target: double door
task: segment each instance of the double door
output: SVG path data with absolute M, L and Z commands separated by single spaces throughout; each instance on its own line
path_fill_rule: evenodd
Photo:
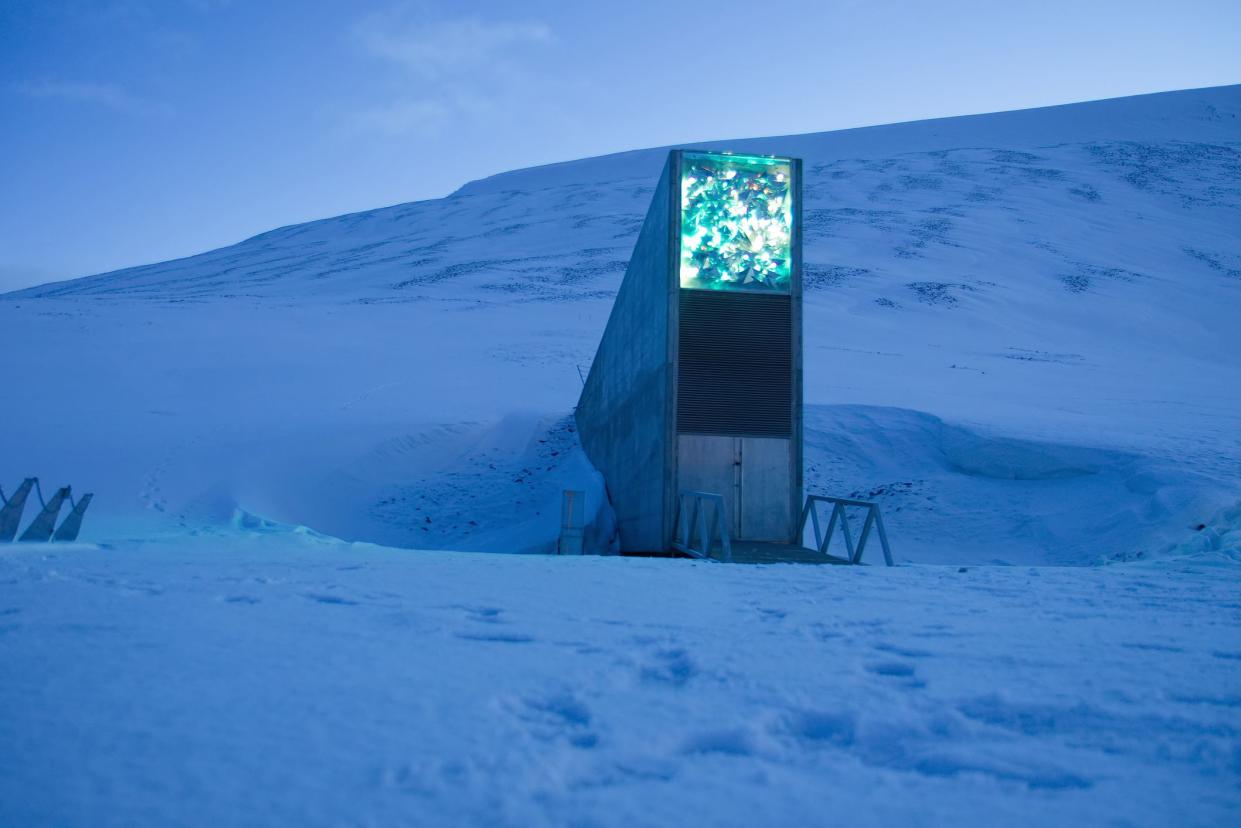
M 724 499 L 731 536 L 735 539 L 787 543 L 793 535 L 792 494 L 793 469 L 792 442 L 785 438 L 682 434 L 678 438 L 678 490 L 694 490 L 720 494 Z

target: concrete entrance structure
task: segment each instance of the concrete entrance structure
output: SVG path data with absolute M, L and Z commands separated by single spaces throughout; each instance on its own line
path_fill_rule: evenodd
M 802 498 L 801 231 L 801 162 L 795 159 L 672 150 L 663 170 L 577 408 L 576 419 L 585 451 L 604 477 L 617 519 L 622 552 L 663 552 L 672 547 L 679 490 L 716 492 L 724 497 L 731 536 L 740 541 L 794 543 Z

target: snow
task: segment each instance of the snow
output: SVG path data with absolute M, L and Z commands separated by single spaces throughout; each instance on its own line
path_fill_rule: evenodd
M 879 492 L 899 560 L 928 562 L 1088 563 L 1157 553 L 1241 498 L 1241 331 L 1234 322 L 1241 291 L 1241 87 L 1224 87 L 1036 110 L 801 136 L 720 143 L 720 147 L 800 154 L 805 157 L 807 490 L 820 493 Z M 99 493 L 85 525 L 99 539 L 230 523 L 238 512 L 356 540 L 399 546 L 507 551 L 553 547 L 562 488 L 599 491 L 566 429 L 664 155 L 650 150 L 511 173 L 468 185 L 454 196 L 283 228 L 200 256 L 8 294 L 0 300 L 0 330 L 5 331 L 6 409 L 21 413 L 0 438 L 13 486 L 25 474 Z M 1036 467 L 994 473 L 946 458 L 941 439 L 1018 454 Z M 1038 456 L 1078 452 L 1074 476 L 1042 475 Z
M 1241 814 L 1241 600 L 1237 588 L 1241 544 L 1241 85 L 1035 110 L 800 136 L 717 142 L 716 148 L 801 155 L 806 166 L 806 491 L 878 500 L 900 568 L 740 567 L 683 561 L 483 554 L 553 550 L 563 488 L 581 489 L 606 528 L 601 482 L 579 449 L 571 415 L 665 153 L 648 150 L 504 174 L 467 185 L 451 196 L 284 228 L 202 255 L 0 296 L 0 487 L 27 476 L 96 493 L 78 545 L 0 547 L 0 824 L 633 824 L 702 823 L 1227 824 Z
M 1102 567 L 746 567 L 663 559 L 521 556 L 394 550 L 276 529 L 89 548 L 29 548 L 0 552 L 0 745 L 0 825 L 538 825 L 797 824 L 1219 825 L 1233 823 L 1241 805 L 1241 591 L 1234 562 L 1207 552 L 1155 563 Z

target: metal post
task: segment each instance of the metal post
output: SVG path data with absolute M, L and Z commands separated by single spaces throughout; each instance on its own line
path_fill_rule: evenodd
M 732 562 L 732 556 L 730 534 L 727 523 L 727 516 L 722 498 L 717 501 L 717 512 L 720 517 L 720 537 L 722 550 L 723 560 L 730 563 Z
M 845 538 L 848 555 L 847 556 L 848 560 L 854 561 L 855 555 L 855 550 L 850 529 L 845 511 L 844 503 L 838 501 L 836 507 L 840 513 L 840 518 L 843 534 Z
M 873 505 L 867 509 L 867 515 L 859 540 L 855 557 L 853 559 L 853 563 L 858 563 L 861 561 L 868 538 L 873 526 L 875 517 L 878 511 L 877 507 Z
M 819 551 L 827 556 L 838 518 L 840 510 L 839 504 L 833 504 L 833 508 L 826 532 L 821 544 Z
M 70 487 L 63 487 L 45 504 L 44 508 L 22 535 L 20 541 L 24 542 L 39 541 L 48 541 L 52 536 L 56 520 L 63 502 L 70 496 Z
M 93 494 L 87 493 L 73 505 L 73 509 L 56 531 L 52 539 L 56 541 L 72 542 L 77 539 L 85 511 L 93 498 Z
M 564 490 L 562 504 L 562 520 L 557 550 L 559 554 L 570 554 L 581 555 L 583 551 L 584 506 L 585 492 L 578 490 Z
M 817 506 L 817 502 L 811 499 L 807 499 L 805 511 L 809 512 L 809 516 L 813 524 L 816 548 L 822 550 L 823 546 L 821 529 Z M 806 514 L 803 514 L 802 523 L 802 532 L 804 536 L 804 530 L 806 518 Z M 803 537 L 799 537 L 799 542 L 804 542 Z
M 884 555 L 886 565 L 890 567 L 894 565 L 890 548 L 882 518 L 877 507 L 875 510 L 876 524 Z
M 9 499 L 5 500 L 3 508 L 0 508 L 0 542 L 12 542 L 16 536 L 26 501 L 31 490 L 36 482 L 36 478 L 26 478 Z

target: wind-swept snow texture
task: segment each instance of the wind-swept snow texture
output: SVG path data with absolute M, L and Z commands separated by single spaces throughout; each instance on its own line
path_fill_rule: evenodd
M 679 560 L 423 553 L 346 544 L 307 532 L 257 531 L 108 548 L 0 548 L 0 824 L 7 826 L 618 826 L 1235 826 L 1241 809 L 1241 589 L 1235 563 L 1215 552 L 1109 567 L 745 567 Z
M 712 142 L 709 147 L 805 158 L 807 492 L 871 497 L 882 503 L 898 560 L 923 562 L 1083 563 L 1151 555 L 1183 542 L 1241 495 L 1241 89 L 1234 86 L 1016 112 L 791 137 Z M 553 548 L 562 488 L 584 488 L 599 505 L 603 486 L 578 450 L 570 416 L 666 151 L 646 150 L 509 173 L 467 185 L 449 197 L 282 228 L 200 256 L 20 291 L 0 300 L 4 389 L 0 455 L 9 485 L 34 474 L 97 493 L 82 539 L 147 537 L 257 520 L 304 526 L 341 538 L 404 546 L 528 552 Z

